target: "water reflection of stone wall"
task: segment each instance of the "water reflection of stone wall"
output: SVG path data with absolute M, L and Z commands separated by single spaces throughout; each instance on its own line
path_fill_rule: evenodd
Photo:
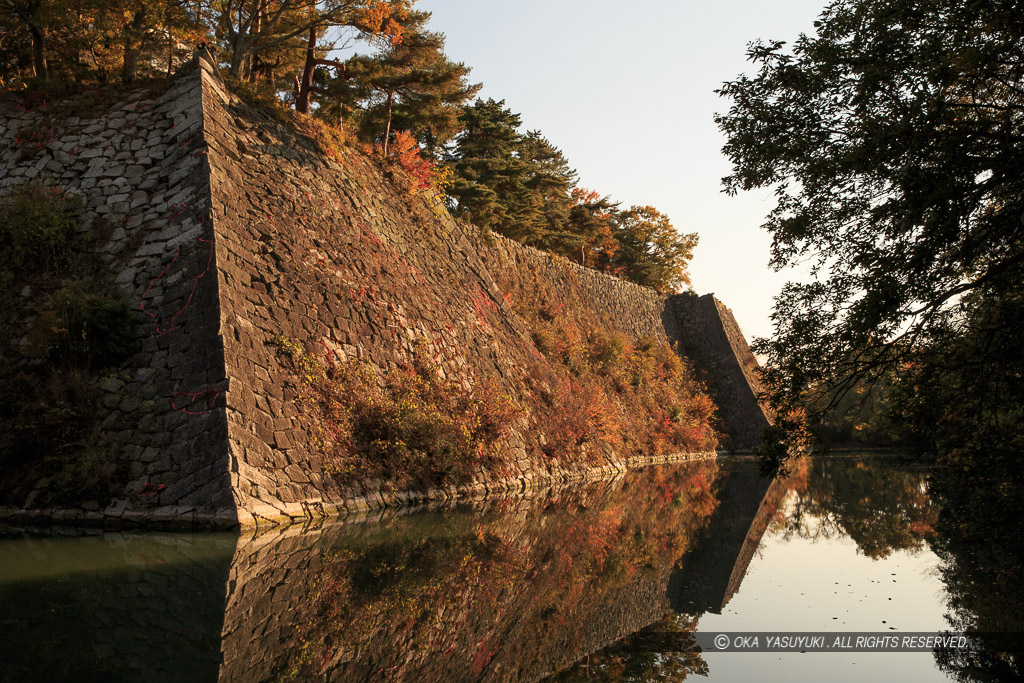
M 534 497 L 488 501 L 483 516 L 434 514 L 388 517 L 373 524 L 348 524 L 323 531 L 286 530 L 240 543 L 231 567 L 223 647 L 223 680 L 255 680 L 294 675 L 301 679 L 531 680 L 569 665 L 583 655 L 662 618 L 670 609 L 665 587 L 673 567 L 709 519 L 717 504 L 711 490 L 718 468 L 711 462 L 675 468 L 655 468 L 630 477 L 574 490 L 538 492 Z
M 716 460 L 646 469 L 615 480 L 461 504 L 456 510 L 388 510 L 323 528 L 293 526 L 253 536 L 111 534 L 88 538 L 0 542 L 0 680 L 532 680 L 565 669 L 574 662 L 673 613 L 671 580 L 716 519 L 744 516 L 749 530 L 763 492 L 746 486 L 736 495 L 737 476 L 723 477 Z M 717 586 L 722 603 L 742 544 L 726 544 L 734 558 L 709 567 L 705 584 Z
M 706 612 L 719 613 L 738 590 L 751 560 L 787 488 L 785 480 L 771 480 L 760 477 L 756 463 L 735 463 L 719 481 L 717 487 L 719 506 L 694 548 L 680 562 L 669 583 L 669 590 L 673 609 L 678 612 L 694 614 Z

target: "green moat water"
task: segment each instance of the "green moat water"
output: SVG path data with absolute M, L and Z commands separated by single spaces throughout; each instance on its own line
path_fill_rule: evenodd
M 439 510 L 381 512 L 358 520 L 270 531 L 259 535 L 115 533 L 54 537 L 20 536 L 0 540 L 0 680 L 210 680 L 537 680 L 679 680 L 707 675 L 712 680 L 859 680 L 987 680 L 1020 666 L 1012 655 L 984 651 L 971 657 L 930 652 L 717 652 L 677 646 L 667 653 L 636 646 L 643 634 L 668 632 L 683 646 L 719 632 L 856 632 L 891 633 L 1018 629 L 1003 598 L 980 585 L 964 544 L 941 536 L 947 525 L 925 469 L 889 459 L 849 456 L 805 461 L 785 480 L 762 480 L 753 461 L 725 460 L 652 468 L 579 488 L 539 491 Z

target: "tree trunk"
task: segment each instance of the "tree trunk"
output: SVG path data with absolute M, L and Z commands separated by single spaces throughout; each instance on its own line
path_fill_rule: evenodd
M 167 57 L 168 61 L 167 70 L 167 77 L 173 76 L 173 60 L 174 40 L 173 36 L 168 29 L 168 50 Z
M 394 93 L 389 91 L 388 95 L 387 118 L 386 128 L 384 137 L 383 148 L 383 155 L 386 159 L 388 152 L 388 147 L 390 134 L 392 113 L 392 109 Z
M 308 113 L 314 71 L 317 63 L 316 53 L 317 33 L 317 26 L 311 26 L 309 30 L 309 35 L 307 43 L 306 58 L 298 91 L 295 106 L 297 112 L 304 113 Z
M 164 23 L 167 31 L 168 43 L 167 59 L 168 61 L 166 74 L 169 79 L 173 74 L 173 58 L 175 41 L 173 33 L 171 29 L 171 23 L 170 9 L 168 8 L 165 12 Z
M 141 47 L 136 43 L 125 46 L 125 50 L 124 61 L 121 74 L 122 83 L 127 84 L 135 80 L 137 74 L 141 53 Z
M 229 67 L 232 74 L 241 81 L 249 81 L 252 51 L 255 41 L 242 34 L 236 34 L 231 42 L 231 58 Z
M 30 23 L 28 26 L 32 41 L 32 56 L 33 74 L 34 78 L 41 80 L 46 80 L 48 76 L 48 67 L 45 52 L 45 35 L 39 27 Z
M 144 5 L 135 14 L 131 22 L 124 30 L 124 58 L 121 76 L 122 82 L 126 84 L 135 80 L 140 62 L 146 18 L 146 9 Z
M 236 77 L 240 77 L 240 73 L 241 57 L 239 51 L 239 41 L 236 39 L 231 46 L 231 58 L 229 64 L 229 71 Z
M 248 61 L 252 50 L 255 44 L 255 40 L 245 33 L 231 31 L 227 40 L 230 50 L 230 54 L 229 69 L 232 75 L 243 81 L 247 80 L 246 67 Z

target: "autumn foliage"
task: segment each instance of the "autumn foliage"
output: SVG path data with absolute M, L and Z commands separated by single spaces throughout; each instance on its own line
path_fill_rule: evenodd
M 595 616 L 607 617 L 609 610 L 629 602 L 635 588 L 668 571 L 691 548 L 719 504 L 713 488 L 718 476 L 718 463 L 711 461 L 677 467 L 653 468 L 635 473 L 625 483 L 605 481 L 580 489 L 524 500 L 496 499 L 489 515 L 400 516 L 373 533 L 347 532 L 324 547 L 315 574 L 304 577 L 310 598 L 302 613 L 284 615 L 300 646 L 291 651 L 278 679 L 350 678 L 368 662 L 394 680 L 436 679 L 439 659 L 451 680 L 479 680 L 508 667 L 512 658 L 523 671 L 537 670 L 565 654 L 563 643 L 584 643 Z
M 713 425 L 715 406 L 702 384 L 694 378 L 693 371 L 674 349 L 664 343 L 651 340 L 631 341 L 623 335 L 593 327 L 585 328 L 558 316 L 548 320 L 538 317 L 532 320 L 534 342 L 544 358 L 537 362 L 558 378 L 555 384 L 543 381 L 541 373 L 535 374 L 531 385 L 545 407 L 535 415 L 537 429 L 545 435 L 544 452 L 551 458 L 589 458 L 604 448 L 629 456 L 661 455 L 678 452 L 713 450 L 717 444 L 717 434 Z
M 382 0 L 370 0 L 365 6 L 356 8 L 353 13 L 353 24 L 361 31 L 369 35 L 373 35 L 397 45 L 402 42 L 406 27 L 404 23 L 407 19 L 409 14 L 409 8 L 403 4 L 386 2 Z
M 324 469 L 344 484 L 378 477 L 396 489 L 465 483 L 483 468 L 495 468 L 508 456 L 505 438 L 521 413 L 519 405 L 493 381 L 481 380 L 468 389 L 460 382 L 442 377 L 438 367 L 420 345 L 413 362 L 379 378 L 368 363 L 338 359 L 331 353 L 311 353 L 296 343 L 281 337 L 274 342 L 299 398 L 310 414 L 313 442 L 326 462 Z
M 434 174 L 435 164 L 428 159 L 423 158 L 418 141 L 407 131 L 397 131 L 388 151 L 388 160 L 400 167 L 411 179 L 416 190 L 423 190 L 432 186 Z
M 589 308 L 583 288 L 565 287 L 556 288 L 545 278 L 531 277 L 529 271 L 517 270 L 514 278 L 497 262 L 493 266 L 508 302 L 530 331 L 536 355 L 526 369 L 527 403 L 540 406 L 531 417 L 530 432 L 542 434 L 538 448 L 548 458 L 566 461 L 600 462 L 603 455 L 631 457 L 714 450 L 719 442 L 715 424 L 716 407 L 691 364 L 664 340 L 629 337 Z

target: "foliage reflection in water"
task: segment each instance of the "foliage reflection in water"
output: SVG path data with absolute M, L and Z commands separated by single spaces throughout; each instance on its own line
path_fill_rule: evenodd
M 316 530 L 297 527 L 241 539 L 225 554 L 192 553 L 192 537 L 113 534 L 87 539 L 9 540 L 0 557 L 23 556 L 17 564 L 4 561 L 0 623 L 6 634 L 0 655 L 21 680 L 85 677 L 133 678 L 143 667 L 151 679 L 174 679 L 187 669 L 192 680 L 424 679 L 535 678 L 562 668 L 581 656 L 660 618 L 670 610 L 664 587 L 676 559 L 685 553 L 716 510 L 717 462 L 705 461 L 682 466 L 651 468 L 617 480 L 460 506 L 458 510 L 408 514 L 385 512 L 373 519 Z M 39 652 L 39 643 L 54 642 L 68 623 L 80 625 L 76 647 L 62 654 L 56 645 Z M 92 546 L 89 557 L 105 553 L 118 557 L 99 567 L 82 560 L 81 546 Z M 168 652 L 162 645 L 176 631 L 189 640 Z M 24 549 L 45 546 L 45 554 L 32 559 Z M 122 640 L 120 630 L 135 634 Z
M 875 623 L 884 606 L 893 628 L 1019 629 L 1004 605 L 1020 596 L 1018 565 L 990 545 L 981 566 L 967 550 L 970 538 L 949 534 L 950 522 L 930 498 L 927 471 L 876 459 L 805 460 L 786 481 L 762 481 L 753 462 L 703 462 L 644 470 L 613 481 L 460 505 L 454 510 L 384 513 L 319 529 L 293 527 L 253 536 L 128 534 L 0 541 L 0 678 L 15 680 L 271 680 L 531 680 L 552 674 L 559 680 L 681 680 L 692 674 L 724 679 L 739 675 L 800 679 L 809 658 L 702 653 L 684 644 L 698 630 L 851 630 Z M 977 672 L 1020 671 L 1016 659 L 985 651 L 967 659 L 960 652 L 923 657 L 867 655 L 848 664 L 861 679 L 875 664 L 890 675 L 985 680 Z M 683 646 L 671 653 L 641 652 L 637 640 L 669 630 Z M 842 680 L 842 656 L 818 655 Z M 939 485 L 943 502 L 956 499 Z M 948 596 L 941 591 L 940 574 L 950 587 Z M 819 573 L 802 577 L 800 564 Z M 843 613 L 843 622 L 831 621 L 831 611 Z M 939 568 L 927 575 L 914 567 Z M 851 596 L 862 591 L 859 608 Z
M 875 457 L 806 458 L 796 463 L 788 480 L 772 484 L 761 504 L 774 510 L 763 538 L 756 518 L 749 533 L 760 540 L 754 557 L 747 565 L 741 552 L 733 573 L 742 572 L 743 592 L 727 591 L 722 606 L 694 599 L 695 590 L 688 588 L 688 614 L 674 615 L 585 658 L 556 676 L 555 680 L 682 680 L 692 673 L 718 680 L 812 680 L 826 667 L 831 680 L 945 680 L 974 681 L 1020 680 L 1023 674 L 1019 652 L 1007 652 L 1024 628 L 1018 605 L 1023 604 L 1019 534 L 1022 505 L 1019 499 L 992 504 L 999 496 L 982 494 L 991 505 L 977 505 L 979 493 L 953 468 L 927 468 L 913 462 Z M 644 645 L 663 632 L 695 633 L 699 624 L 701 632 L 744 631 L 947 631 L 978 633 L 970 649 L 928 653 L 786 654 L 701 654 L 694 643 L 688 651 L 685 639 L 672 639 L 682 651 L 650 653 Z M 678 563 L 683 567 L 703 562 L 703 552 L 718 545 L 701 543 Z M 721 539 L 723 528 L 716 518 L 707 528 Z M 727 490 L 721 497 L 719 513 L 727 506 Z M 716 572 L 701 571 L 704 581 Z

